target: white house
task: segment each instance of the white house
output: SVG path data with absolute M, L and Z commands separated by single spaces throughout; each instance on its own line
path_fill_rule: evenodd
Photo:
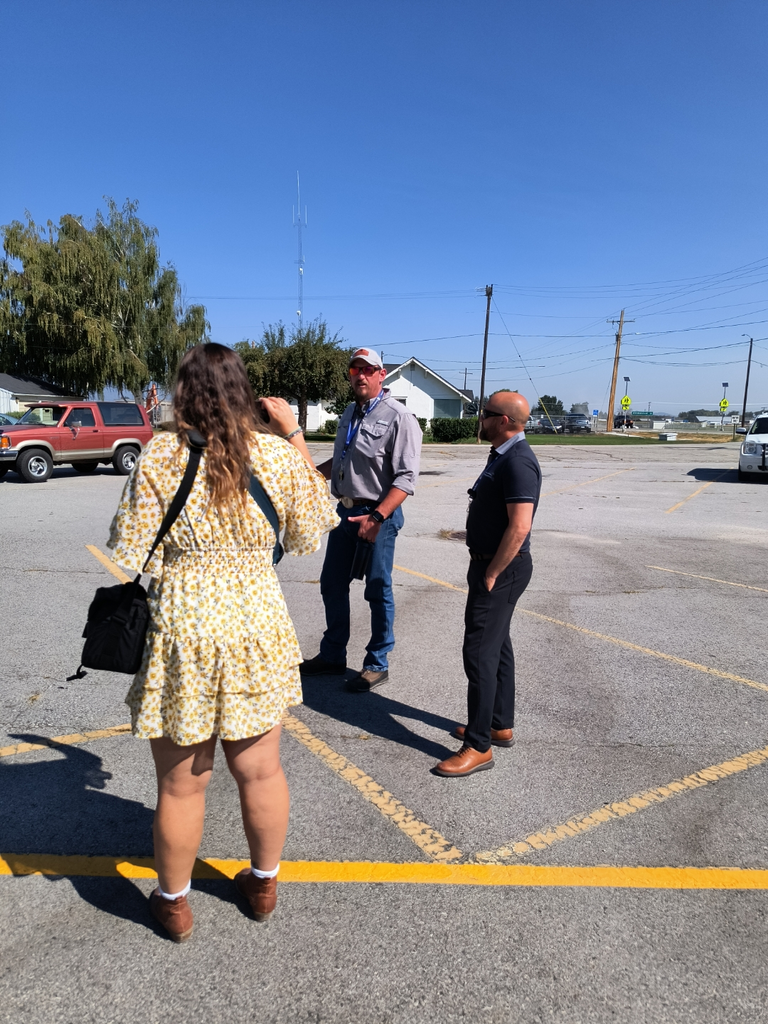
M 11 375 L 4 373 L 0 373 L 0 413 L 6 413 L 23 411 L 31 404 L 50 400 L 57 401 L 64 399 L 79 400 L 79 396 L 73 396 L 64 389 L 46 383 L 38 379 L 22 375 Z
M 463 418 L 465 406 L 471 401 L 469 395 L 448 382 L 434 371 L 414 357 L 411 357 L 400 365 L 385 364 L 388 373 L 384 381 L 384 387 L 389 388 L 392 397 L 403 404 L 416 416 L 430 421 L 434 418 Z

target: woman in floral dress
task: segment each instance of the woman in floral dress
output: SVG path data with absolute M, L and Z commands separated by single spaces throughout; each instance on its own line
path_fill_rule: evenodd
M 259 416 L 242 360 L 232 350 L 214 343 L 191 348 L 180 365 L 173 406 L 178 433 L 160 433 L 145 447 L 127 483 L 107 541 L 118 564 L 139 572 L 165 513 L 177 490 L 188 459 L 188 431 L 197 430 L 208 443 L 183 511 L 150 562 L 150 623 L 143 661 L 126 698 L 132 714 L 133 734 L 150 741 L 158 779 L 158 800 L 154 823 L 155 862 L 160 886 L 150 896 L 150 910 L 177 942 L 191 937 L 193 922 L 187 899 L 192 869 L 202 837 L 206 788 L 211 775 L 217 736 L 221 739 L 229 770 L 237 782 L 252 867 L 238 874 L 235 882 L 260 921 L 269 916 L 276 903 L 277 870 L 287 828 L 289 795 L 279 756 L 281 720 L 286 708 L 301 703 L 300 650 L 272 562 L 275 533 L 248 491 L 251 471 L 261 483 L 278 513 L 285 551 L 297 555 L 313 552 L 338 521 L 325 481 L 316 470 L 289 406 L 282 399 L 262 398 Z

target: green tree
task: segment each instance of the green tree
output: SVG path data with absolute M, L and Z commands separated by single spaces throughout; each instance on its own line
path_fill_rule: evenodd
M 175 374 L 180 358 L 189 347 L 207 338 L 208 325 L 203 305 L 183 305 L 177 274 L 173 266 L 160 264 L 156 229 L 143 223 L 137 215 L 138 203 L 127 201 L 121 209 L 108 198 L 106 215 L 99 210 L 90 228 L 79 217 L 64 215 L 56 226 L 50 220 L 43 229 L 28 216 L 26 224 L 16 221 L 2 228 L 4 257 L 0 262 L 0 369 L 35 376 L 79 394 L 99 393 L 109 386 L 132 392 L 138 398 L 150 381 L 166 387 Z
M 562 401 L 555 396 L 543 395 L 539 397 L 539 403 L 532 412 L 540 414 L 548 414 L 552 416 L 564 414 L 564 409 Z
M 244 341 L 234 346 L 245 362 L 252 386 L 257 395 L 271 394 L 295 401 L 298 407 L 299 424 L 306 430 L 308 402 L 345 399 L 349 391 L 348 365 L 351 349 L 341 347 L 344 343 L 338 334 L 330 335 L 326 322 L 319 318 L 305 325 L 288 328 L 281 322 L 266 326 L 259 342 Z
M 586 402 L 572 404 L 570 410 L 571 414 L 580 414 L 589 415 L 589 404 Z

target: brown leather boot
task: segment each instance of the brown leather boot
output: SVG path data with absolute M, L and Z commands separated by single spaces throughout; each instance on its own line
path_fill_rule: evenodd
M 168 900 L 161 896 L 158 890 L 154 890 L 149 897 L 150 912 L 167 932 L 173 941 L 179 943 L 186 941 L 190 938 L 193 932 L 193 915 L 186 896 L 181 896 L 174 900 Z
M 497 730 L 491 729 L 491 744 L 498 747 L 503 747 L 507 748 L 513 746 L 514 742 L 513 735 L 513 729 L 509 729 Z M 455 738 L 463 741 L 465 736 L 466 726 L 459 725 L 452 731 L 451 735 Z
M 476 772 L 493 768 L 494 763 L 491 749 L 483 753 L 465 744 L 458 752 L 435 766 L 432 771 L 438 775 L 445 777 L 462 777 L 470 775 Z
M 235 876 L 235 882 L 238 892 L 248 900 L 257 921 L 266 921 L 274 911 L 277 900 L 277 877 L 265 879 L 261 879 L 253 875 L 250 869 L 246 868 Z

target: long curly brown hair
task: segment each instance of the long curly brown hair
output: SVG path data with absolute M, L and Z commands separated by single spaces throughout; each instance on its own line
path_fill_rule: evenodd
M 207 480 L 213 504 L 218 507 L 226 506 L 234 500 L 246 500 L 250 478 L 250 436 L 253 431 L 265 432 L 266 428 L 257 411 L 254 397 L 243 361 L 233 350 L 216 343 L 206 343 L 192 348 L 184 356 L 179 367 L 173 402 L 174 417 L 181 443 L 186 446 L 190 430 L 196 430 L 207 439 Z

